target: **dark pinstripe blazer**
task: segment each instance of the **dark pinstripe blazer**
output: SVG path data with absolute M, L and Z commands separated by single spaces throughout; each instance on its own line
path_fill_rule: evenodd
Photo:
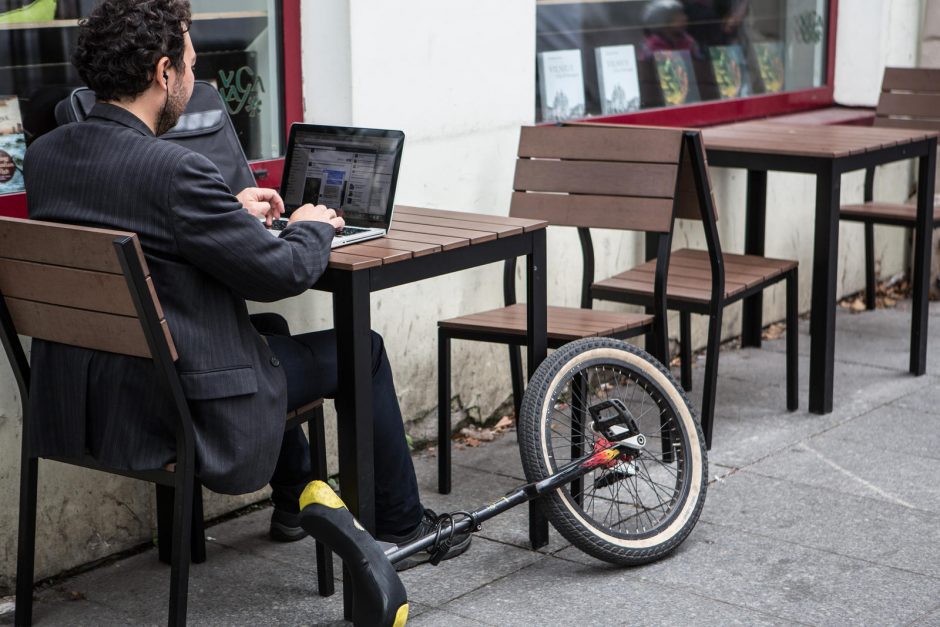
M 326 268 L 333 231 L 327 223 L 297 223 L 275 239 L 241 206 L 210 161 L 203 156 L 155 137 L 143 122 L 121 107 L 98 103 L 85 122 L 62 126 L 35 141 L 27 151 L 24 169 L 29 213 L 31 218 L 132 231 L 138 235 L 179 354 L 177 366 L 195 421 L 197 474 L 207 487 L 221 493 L 240 493 L 258 489 L 270 479 L 280 448 L 286 410 L 286 378 L 269 348 L 250 324 L 245 300 L 272 301 L 296 295 L 309 288 Z M 127 469 L 157 468 L 174 458 L 172 409 L 149 361 L 35 340 L 31 351 L 32 377 L 30 405 L 33 453 L 45 456 L 90 452 L 100 461 Z

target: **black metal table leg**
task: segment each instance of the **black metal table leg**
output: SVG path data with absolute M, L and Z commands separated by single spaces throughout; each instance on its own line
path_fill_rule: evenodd
M 373 409 L 371 385 L 371 331 L 369 275 L 368 271 L 344 272 L 334 293 L 334 324 L 336 332 L 339 381 L 337 404 L 342 417 L 338 422 L 338 446 L 341 496 L 350 510 L 370 533 L 375 533 L 374 475 L 373 464 Z M 353 591 L 348 571 L 344 567 L 343 588 L 345 618 L 350 619 L 352 615 Z
M 934 193 L 937 139 L 932 137 L 927 143 L 927 154 L 919 158 L 917 201 L 917 220 L 915 229 L 914 256 L 912 321 L 909 371 L 915 375 L 923 375 L 926 371 L 927 332 L 928 322 L 929 285 L 933 223 Z
M 745 233 L 745 253 L 763 256 L 765 248 L 767 181 L 768 174 L 766 170 L 747 170 L 747 181 Z M 761 347 L 763 292 L 758 293 L 743 300 L 741 346 Z
M 532 249 L 527 258 L 527 327 L 528 331 L 527 346 L 528 375 L 530 379 L 547 354 L 547 317 L 546 258 L 546 233 L 543 228 L 531 233 Z M 534 549 L 548 544 L 548 522 L 534 500 L 530 505 L 529 515 L 530 523 L 530 541 Z
M 833 406 L 834 356 L 837 265 L 839 226 L 839 209 L 841 182 L 841 172 L 836 169 L 834 161 L 824 160 L 817 171 L 816 190 L 816 205 L 812 291 L 810 366 L 809 411 L 819 414 L 831 413 Z

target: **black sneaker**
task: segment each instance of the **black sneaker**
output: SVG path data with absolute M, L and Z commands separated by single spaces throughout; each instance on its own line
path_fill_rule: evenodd
M 269 533 L 271 539 L 278 542 L 293 542 L 298 541 L 308 536 L 308 534 L 300 525 L 301 516 L 299 512 L 294 513 L 281 510 L 275 508 L 272 514 Z
M 433 510 L 425 509 L 423 516 L 417 527 L 410 533 L 399 536 L 391 534 L 378 534 L 377 541 L 398 545 L 403 545 L 434 532 L 440 520 L 446 516 L 438 516 Z M 433 552 L 429 549 L 417 553 L 395 563 L 394 567 L 396 571 L 404 571 L 430 561 Z M 469 531 L 455 536 L 452 541 L 452 545 L 442 559 L 447 560 L 458 556 L 467 551 L 471 542 L 471 535 Z M 450 523 L 444 522 L 445 531 Z

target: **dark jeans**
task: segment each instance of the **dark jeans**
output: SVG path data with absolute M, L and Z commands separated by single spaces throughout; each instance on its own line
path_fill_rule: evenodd
M 419 522 L 424 510 L 420 503 L 415 474 L 407 444 L 390 366 L 381 336 L 372 331 L 372 377 L 374 420 L 374 460 L 377 532 L 397 534 L 411 529 Z M 293 409 L 320 398 L 335 399 L 338 388 L 338 374 L 336 336 L 333 330 L 309 333 L 292 336 L 285 320 L 280 315 L 267 313 L 251 316 L 252 324 L 265 336 L 271 349 L 281 363 L 287 378 L 288 409 Z M 292 512 L 298 511 L 298 498 L 303 488 L 311 478 L 309 444 L 301 428 L 297 427 L 285 432 L 277 465 L 270 483 L 273 490 L 272 499 L 276 508 Z M 338 420 L 345 419 L 339 403 Z

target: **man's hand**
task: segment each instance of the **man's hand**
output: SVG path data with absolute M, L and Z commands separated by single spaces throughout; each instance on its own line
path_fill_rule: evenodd
M 263 219 L 268 227 L 271 225 L 273 220 L 278 218 L 284 213 L 285 209 L 283 201 L 276 190 L 266 188 L 250 187 L 241 191 L 236 197 L 242 204 L 245 209 L 252 215 L 259 219 Z
M 342 228 L 345 224 L 344 219 L 337 214 L 336 210 L 328 208 L 323 205 L 318 205 L 306 204 L 294 210 L 289 218 L 289 222 L 293 223 L 297 221 L 321 221 L 332 225 L 337 230 Z

